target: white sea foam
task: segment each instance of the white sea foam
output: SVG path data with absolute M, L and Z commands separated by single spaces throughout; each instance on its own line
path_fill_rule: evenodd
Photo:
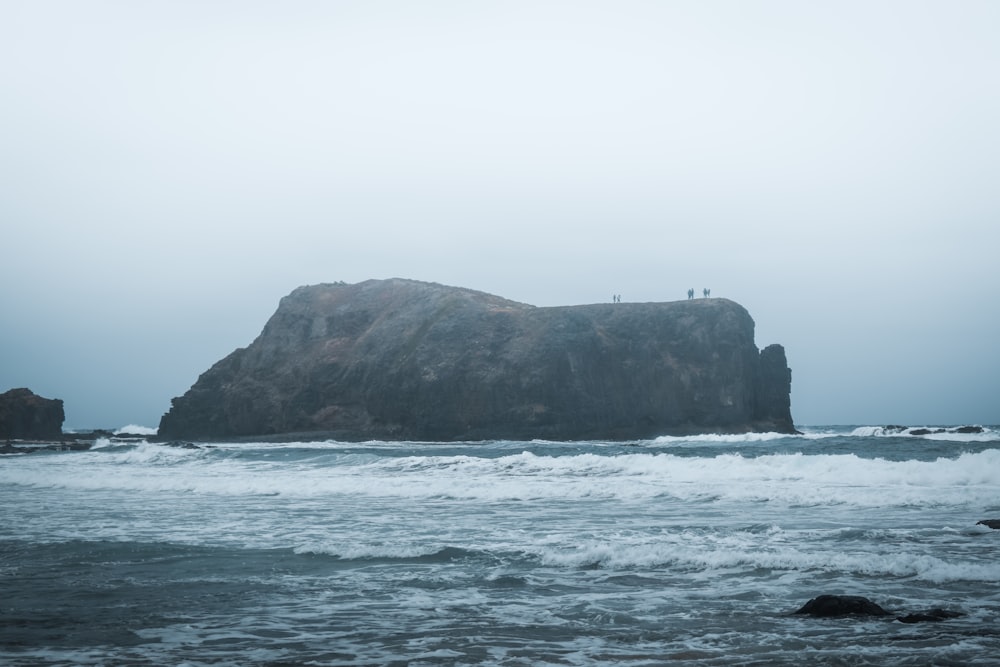
M 93 450 L 103 449 L 112 446 L 112 443 L 110 439 L 106 437 L 98 437 L 94 442 L 91 447 L 92 451 Z
M 596 567 L 611 570 L 664 569 L 685 571 L 692 577 L 707 577 L 765 570 L 846 575 L 886 576 L 938 583 L 962 581 L 991 582 L 1000 578 L 1000 564 L 991 559 L 971 559 L 955 552 L 947 559 L 917 551 L 881 548 L 877 537 L 860 537 L 832 548 L 824 544 L 824 537 L 834 537 L 839 530 L 786 530 L 773 526 L 758 532 L 694 529 L 634 532 L 624 531 L 600 538 L 567 535 L 523 533 L 507 536 L 517 542 L 503 543 L 502 531 L 493 529 L 494 548 L 502 547 L 522 561 L 531 559 L 547 567 L 580 569 Z M 333 555 L 346 560 L 421 558 L 441 553 L 449 539 L 462 540 L 460 530 L 451 535 L 438 535 L 444 542 L 428 534 L 416 535 L 409 531 L 386 536 L 376 542 L 368 540 L 309 540 L 294 548 L 296 553 Z
M 899 427 L 891 426 L 827 427 L 815 427 L 799 426 L 800 432 L 795 434 L 788 434 L 772 432 L 732 434 L 707 434 L 684 436 L 661 436 L 647 442 L 658 445 L 682 444 L 731 444 L 767 442 L 785 439 L 792 440 L 819 440 L 837 437 L 918 437 L 928 439 L 961 442 L 988 442 L 1000 440 L 1000 431 L 987 427 L 977 426 L 983 430 L 977 433 L 958 433 L 958 427 L 920 426 Z
M 1000 432 L 988 427 L 977 426 L 973 428 L 983 429 L 979 432 L 958 432 L 958 427 L 918 426 L 861 426 L 852 430 L 849 435 L 853 437 L 865 438 L 876 437 L 909 437 L 935 440 L 961 442 L 990 442 L 1000 440 Z
M 802 547 L 773 540 L 771 536 L 761 540 L 748 539 L 743 536 L 702 534 L 685 531 L 654 542 L 638 544 L 599 542 L 586 542 L 572 548 L 554 547 L 540 549 L 539 556 L 543 563 L 563 567 L 599 566 L 614 569 L 671 567 L 716 574 L 722 571 L 741 571 L 758 569 L 839 573 L 878 576 L 908 577 L 938 583 L 953 581 L 993 582 L 1000 578 L 1000 562 L 970 562 L 955 558 L 947 560 L 928 555 L 903 552 L 881 553 L 866 551 L 819 550 L 813 545 Z
M 114 431 L 115 435 L 129 434 L 140 435 L 156 435 L 159 429 L 133 424 L 129 424 Z
M 651 441 L 656 444 L 691 443 L 740 443 L 763 442 L 793 437 L 794 435 L 771 432 L 761 433 L 723 434 L 704 434 L 684 436 L 660 436 Z
M 544 456 L 526 452 L 491 458 L 467 455 L 379 457 L 368 454 L 327 454 L 320 464 L 312 460 L 258 460 L 241 458 L 236 452 L 177 448 L 143 442 L 122 451 L 93 451 L 69 457 L 48 457 L 29 464 L 0 468 L 0 482 L 71 488 L 101 488 L 227 495 L 279 495 L 294 498 L 340 496 L 471 499 L 488 501 L 602 499 L 634 500 L 664 498 L 703 502 L 778 502 L 793 505 L 852 505 L 862 507 L 913 505 L 960 505 L 990 507 L 1000 495 L 1000 450 L 991 449 L 933 461 L 869 459 L 850 454 L 779 454 L 751 457 L 728 453 L 712 457 L 687 457 L 661 453 L 653 454 Z M 80 467 L 87 467 L 91 474 L 79 475 Z
M 349 544 L 329 542 L 308 542 L 295 547 L 294 552 L 300 554 L 323 554 L 335 556 L 345 560 L 351 560 L 381 558 L 413 558 L 433 555 L 439 552 L 440 548 L 432 545 L 414 544 L 369 544 L 355 543 Z
M 123 443 L 112 437 L 90 452 L 45 451 L 9 459 L 0 466 L 1 541 L 30 557 L 8 572 L 33 605 L 78 624 L 102 609 L 121 619 L 101 572 L 113 563 L 125 603 L 138 594 L 167 619 L 134 629 L 146 642 L 112 651 L 103 640 L 78 651 L 18 650 L 15 659 L 44 663 L 257 664 L 282 662 L 376 664 L 413 660 L 481 664 L 485 661 L 578 664 L 724 664 L 737 654 L 756 664 L 799 664 L 805 658 L 872 664 L 986 664 L 997 653 L 995 588 L 1000 572 L 993 532 L 974 522 L 1000 511 L 1000 452 L 991 445 L 940 445 L 915 438 L 884 447 L 896 460 L 865 458 L 882 443 L 859 438 L 851 455 L 848 436 L 836 440 L 713 448 L 703 443 L 692 449 L 576 443 L 493 443 L 489 445 L 386 443 L 245 444 L 188 449 L 147 442 Z M 823 622 L 786 615 L 824 591 L 864 594 L 894 611 L 943 607 L 968 613 L 932 628 L 882 624 Z M 73 598 L 45 595 L 46 590 L 74 590 Z M 934 452 L 955 452 L 933 461 Z

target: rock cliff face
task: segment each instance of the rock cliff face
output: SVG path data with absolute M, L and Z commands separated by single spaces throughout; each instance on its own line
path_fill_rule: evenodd
M 256 341 L 216 363 L 163 415 L 158 434 L 171 438 L 203 439 L 297 433 L 348 440 L 622 439 L 709 432 L 794 431 L 790 410 L 790 374 L 782 347 L 774 344 L 760 353 L 754 343 L 754 322 L 742 306 L 724 299 L 703 299 L 664 303 L 627 303 L 561 307 L 535 307 L 475 291 L 400 279 L 349 284 L 326 284 L 299 288 L 284 298 Z
M 58 399 L 47 399 L 35 394 L 27 388 L 16 388 L 0 394 L 0 438 L 37 440 L 56 439 L 62 437 L 62 426 L 64 419 L 63 401 Z

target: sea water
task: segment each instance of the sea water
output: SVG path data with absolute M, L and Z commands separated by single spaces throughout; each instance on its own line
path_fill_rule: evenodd
M 148 442 L 99 441 L 90 451 L 39 451 L 0 457 L 0 664 L 25 665 L 994 665 L 1000 660 L 1000 534 L 976 522 L 1000 516 L 1000 430 L 912 435 L 886 428 L 808 428 L 803 435 L 754 434 L 611 442 L 343 443 L 214 443 L 186 448 Z M 792 613 L 820 594 L 864 595 L 894 613 L 890 617 L 817 619 Z M 894 617 L 935 607 L 964 614 L 938 623 L 903 624 Z

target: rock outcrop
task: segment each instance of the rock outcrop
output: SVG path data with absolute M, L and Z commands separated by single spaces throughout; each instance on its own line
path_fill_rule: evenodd
M 790 413 L 790 374 L 781 345 L 759 351 L 754 342 L 754 322 L 743 307 L 727 299 L 703 299 L 667 303 L 603 304 L 563 307 L 536 307 L 471 290 L 400 279 L 300 287 L 284 298 L 256 340 L 213 365 L 183 396 L 176 398 L 158 426 L 161 438 L 205 439 L 292 434 L 350 440 L 629 439 L 671 434 L 762 431 L 795 432 Z
M 810 600 L 794 613 L 820 617 L 833 617 L 854 615 L 867 616 L 887 616 L 891 613 L 864 596 L 842 595 L 821 595 Z
M 931 622 L 940 622 L 951 619 L 963 617 L 965 613 L 939 608 L 935 608 L 926 611 L 907 614 L 896 619 L 901 622 L 910 624 L 914 623 Z
M 819 596 L 810 600 L 794 613 L 822 618 L 852 616 L 857 617 L 874 616 L 881 617 L 890 616 L 894 614 L 865 597 L 850 595 L 828 595 Z M 962 612 L 940 608 L 934 608 L 919 612 L 911 613 L 904 616 L 896 616 L 895 620 L 908 624 L 930 622 L 939 622 L 962 617 L 966 614 Z
M 64 417 L 63 401 L 58 399 L 48 399 L 37 395 L 27 388 L 15 388 L 0 395 L 0 438 L 35 440 L 57 439 L 62 436 L 62 428 Z
M 896 425 L 886 425 L 879 428 L 875 435 L 925 436 L 929 435 L 952 434 L 982 434 L 987 431 L 984 427 L 977 425 L 971 425 L 955 427 L 912 427 Z

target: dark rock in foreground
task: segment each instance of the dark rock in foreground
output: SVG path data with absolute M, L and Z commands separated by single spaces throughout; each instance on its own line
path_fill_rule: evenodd
M 9 439 L 30 439 L 34 440 L 57 439 L 62 436 L 62 426 L 64 419 L 63 401 L 58 399 L 48 399 L 37 395 L 27 388 L 16 388 L 0 394 L 0 438 Z
M 803 614 L 819 617 L 830 617 L 854 615 L 887 616 L 891 614 L 877 604 L 862 596 L 838 595 L 822 595 L 808 601 L 805 605 L 794 613 Z
M 400 279 L 349 284 L 326 284 L 299 288 L 283 299 L 255 342 L 217 362 L 182 396 L 175 399 L 159 425 L 159 437 L 181 439 L 264 437 L 293 433 L 348 440 L 633 439 L 668 434 L 763 431 L 794 432 L 789 401 L 791 375 L 781 345 L 758 350 L 754 342 L 754 322 L 742 306 L 722 298 L 663 303 L 609 304 L 540 308 L 475 291 Z
M 873 616 L 884 617 L 893 614 L 864 596 L 840 595 L 822 595 L 810 600 L 794 613 L 818 617 Z M 962 617 L 965 613 L 935 608 L 926 611 L 913 613 L 897 617 L 896 620 L 908 624 L 926 622 L 939 622 L 950 619 Z

